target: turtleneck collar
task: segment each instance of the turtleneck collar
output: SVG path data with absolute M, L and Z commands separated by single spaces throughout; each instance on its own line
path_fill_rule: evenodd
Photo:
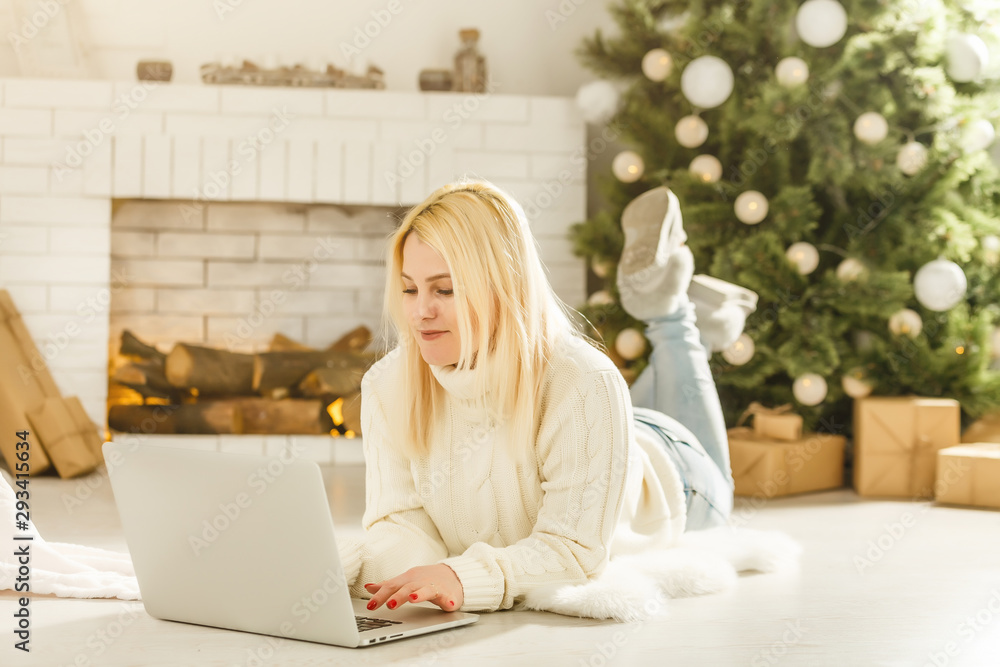
M 474 402 L 482 395 L 475 390 L 475 369 L 460 369 L 451 365 L 429 365 L 431 372 L 452 398 L 464 402 Z

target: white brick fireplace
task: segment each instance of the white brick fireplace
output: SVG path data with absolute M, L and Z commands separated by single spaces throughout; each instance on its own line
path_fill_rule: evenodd
M 242 332 L 242 348 L 258 347 L 276 331 L 320 347 L 361 323 L 376 329 L 380 300 L 382 243 L 396 217 L 438 186 L 465 174 L 486 178 L 509 190 L 525 206 L 556 291 L 573 307 L 585 301 L 585 264 L 571 253 L 567 227 L 585 218 L 585 126 L 570 98 L 508 95 L 240 87 L 115 82 L 0 79 L 0 286 L 10 291 L 64 395 L 79 395 L 94 422 L 105 424 L 109 339 L 125 326 L 155 342 L 198 341 L 225 344 L 229 333 Z M 253 328 L 246 324 L 278 284 L 288 288 L 290 272 L 308 273 L 284 308 Z

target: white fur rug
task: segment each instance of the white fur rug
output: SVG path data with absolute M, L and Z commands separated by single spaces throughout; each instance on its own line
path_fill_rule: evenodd
M 668 599 L 717 593 L 734 588 L 740 572 L 768 572 L 797 570 L 802 547 L 786 534 L 776 531 L 762 531 L 724 526 L 683 534 L 677 546 L 657 549 L 612 558 L 602 574 L 584 585 L 557 585 L 533 591 L 514 609 L 548 611 L 566 615 L 630 622 L 641 621 L 665 613 Z
M 140 593 L 129 554 L 71 543 L 49 542 L 42 537 L 29 517 L 26 528 L 17 530 L 15 525 L 17 497 L 6 472 L 0 471 L 0 543 L 4 546 L 0 559 L 0 589 L 77 598 L 118 598 L 126 600 L 138 600 Z M 32 540 L 14 540 L 14 537 L 30 537 Z

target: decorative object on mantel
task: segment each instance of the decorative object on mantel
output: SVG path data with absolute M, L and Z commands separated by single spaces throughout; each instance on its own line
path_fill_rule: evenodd
M 419 86 L 421 91 L 451 91 L 453 87 L 453 73 L 451 70 L 439 69 L 424 69 L 419 74 Z
M 200 69 L 203 82 L 207 84 L 229 84 L 306 87 L 327 87 L 357 89 L 384 89 L 384 71 L 373 65 L 368 65 L 365 76 L 358 76 L 329 64 L 324 71 L 314 71 L 300 64 L 288 67 L 263 68 L 248 60 L 243 60 L 242 64 L 238 67 L 212 63 L 203 64 Z
M 108 418 L 109 428 L 122 432 L 209 434 L 256 434 L 360 436 L 360 381 L 377 356 L 366 351 L 371 342 L 371 331 L 361 325 L 324 350 L 316 350 L 276 334 L 266 352 L 248 354 L 178 342 L 167 355 L 125 330 L 122 334 L 119 360 L 113 360 Z
M 456 54 L 454 60 L 455 66 L 452 90 L 459 92 L 471 92 L 480 93 L 486 91 L 487 73 L 485 57 L 478 51 L 477 44 L 480 34 L 479 29 L 470 28 L 460 30 L 459 34 L 462 41 L 462 46 Z
M 77 3 L 57 2 L 38 2 L 34 0 L 12 0 L 11 7 L 13 14 L 13 29 L 8 31 L 5 40 L 12 46 L 17 59 L 21 75 L 25 77 L 44 78 L 66 78 L 85 79 L 91 76 L 86 46 L 78 30 L 78 24 L 84 20 Z
M 172 78 L 173 68 L 171 61 L 141 60 L 137 62 L 137 80 L 169 82 Z

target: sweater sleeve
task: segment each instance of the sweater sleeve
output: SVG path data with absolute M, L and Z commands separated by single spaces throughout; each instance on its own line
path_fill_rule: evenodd
M 371 597 L 363 587 L 365 583 L 376 582 L 399 575 L 411 567 L 439 562 L 448 552 L 436 526 L 424 508 L 413 479 L 408 460 L 390 442 L 385 414 L 379 398 L 368 383 L 363 382 L 361 413 L 362 443 L 366 465 L 366 508 L 361 522 L 366 533 L 361 540 L 346 541 L 338 547 L 341 562 L 352 596 L 358 598 Z
M 624 379 L 617 370 L 598 370 L 585 375 L 555 409 L 553 413 L 543 417 L 536 444 L 542 483 L 543 497 L 532 534 L 507 547 L 495 547 L 484 542 L 473 543 L 463 554 L 442 561 L 455 571 L 463 586 L 464 596 L 463 611 L 491 611 L 511 608 L 517 599 L 536 588 L 558 584 L 580 584 L 599 574 L 607 564 L 614 531 L 623 510 L 631 443 L 634 438 L 630 399 Z

